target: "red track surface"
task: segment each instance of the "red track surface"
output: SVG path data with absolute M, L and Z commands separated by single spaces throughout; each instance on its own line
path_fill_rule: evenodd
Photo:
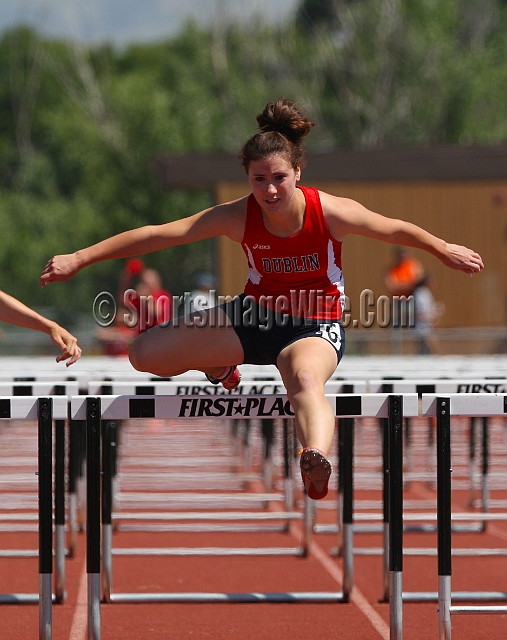
M 140 639 L 193 638 L 261 640 L 336 639 L 389 639 L 389 604 L 378 602 L 382 592 L 382 556 L 355 555 L 355 585 L 351 603 L 324 604 L 102 604 L 101 609 L 102 640 L 125 638 Z M 335 534 L 314 534 L 310 557 L 113 557 L 113 588 L 115 592 L 252 592 L 339 591 L 341 587 L 341 561 L 328 552 L 337 543 Z M 193 546 L 248 547 L 299 546 L 301 539 L 301 523 L 294 523 L 289 532 L 235 533 L 115 532 L 113 547 L 189 547 Z M 58 640 L 85 640 L 87 619 L 85 559 L 85 536 L 81 533 L 76 556 L 66 562 L 67 602 L 53 607 L 53 639 Z M 452 591 L 507 591 L 506 559 L 497 557 L 453 557 Z M 506 637 L 506 614 L 452 615 L 453 639 L 477 640 Z M 33 605 L 0 605 L 0 639 L 23 640 L 38 638 L 38 607 Z M 407 640 L 436 640 L 438 636 L 437 603 L 403 603 L 403 637 Z M 0 593 L 38 592 L 37 559 L 0 559 Z M 437 591 L 437 557 L 405 556 L 403 582 L 403 591 Z M 507 524 L 503 522 L 489 523 L 484 533 L 461 533 L 453 535 L 453 547 L 478 547 L 507 548 Z M 37 533 L 8 533 L 0 533 L 0 549 L 37 548 Z M 377 477 L 373 482 L 359 479 L 356 483 L 355 498 L 357 504 L 380 499 L 380 484 Z M 410 482 L 404 500 L 435 500 L 435 490 L 425 482 Z M 436 547 L 436 535 L 427 533 L 405 533 L 404 548 Z M 225 440 L 202 435 L 195 439 L 195 451 L 201 453 L 204 446 L 210 455 L 223 449 Z M 354 538 L 355 547 L 381 547 L 381 533 L 357 533 Z M 157 434 L 167 427 L 155 424 L 141 432 L 141 439 L 146 438 L 146 449 L 157 448 Z M 469 492 L 463 488 L 453 492 L 453 510 L 466 511 Z M 357 454 L 375 442 L 375 429 L 373 425 L 368 433 L 364 430 L 356 443 Z M 336 518 L 335 509 L 318 508 L 318 523 L 334 522 Z M 502 446 L 500 424 L 495 465 L 507 462 Z M 249 482 L 243 491 L 252 494 L 259 489 L 259 480 Z M 507 493 L 494 485 L 491 498 L 507 498 Z M 252 471 L 260 471 L 260 455 L 256 452 L 252 461 Z M 173 450 L 158 450 L 158 457 L 175 456 Z M 378 461 L 373 454 L 368 464 L 377 472 Z M 172 425 L 176 437 L 185 437 L 180 426 Z M 280 478 L 276 475 L 274 492 L 280 492 Z M 199 425 L 210 433 L 216 426 L 203 424 Z M 332 491 L 326 501 L 333 503 L 337 495 Z M 356 472 L 365 461 L 356 460 Z M 254 453 L 259 441 L 253 441 Z M 425 427 L 421 426 L 422 442 Z

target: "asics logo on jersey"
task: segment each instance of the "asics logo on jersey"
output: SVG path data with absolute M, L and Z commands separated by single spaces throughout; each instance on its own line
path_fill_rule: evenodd
M 253 247 L 253 249 L 269 250 L 271 248 L 270 245 L 263 245 L 255 244 Z

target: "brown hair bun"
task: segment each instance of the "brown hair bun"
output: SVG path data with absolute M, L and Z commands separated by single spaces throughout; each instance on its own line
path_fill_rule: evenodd
M 257 117 L 260 132 L 251 137 L 245 144 L 240 152 L 239 157 L 241 163 L 247 173 L 249 168 L 250 162 L 265 158 L 271 155 L 281 155 L 285 157 L 294 169 L 301 168 L 304 164 L 304 151 L 301 144 L 302 138 L 308 134 L 314 124 L 301 114 L 298 106 L 291 100 L 281 97 L 275 101 L 269 102 Z
M 261 132 L 275 131 L 283 135 L 294 144 L 299 144 L 300 139 L 308 134 L 314 124 L 302 115 L 297 105 L 290 99 L 280 97 L 275 101 L 269 102 L 261 113 L 256 117 Z

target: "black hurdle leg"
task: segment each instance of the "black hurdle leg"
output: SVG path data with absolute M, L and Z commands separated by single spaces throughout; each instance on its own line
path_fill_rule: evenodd
M 86 475 L 85 471 L 86 465 L 86 451 L 87 447 L 86 442 L 86 421 L 80 421 L 82 427 L 79 429 L 78 450 L 79 454 L 78 469 L 78 481 L 77 485 L 78 493 L 78 498 L 77 502 L 78 506 L 78 531 L 85 531 L 86 527 Z
M 389 591 L 390 613 L 390 640 L 402 640 L 402 592 L 403 542 L 403 397 L 398 395 L 393 395 L 388 398 L 389 406 L 389 503 Z
M 476 417 L 470 417 L 469 422 L 469 494 L 469 498 L 468 507 L 474 508 L 475 496 L 476 461 L 476 448 L 475 444 L 476 434 Z
M 86 422 L 87 426 L 86 433 L 87 453 L 86 458 L 87 480 L 87 497 L 86 501 L 87 511 L 87 525 L 86 530 L 87 552 L 86 556 L 88 580 L 88 640 L 100 640 L 100 591 L 101 547 L 100 506 L 101 496 L 100 491 L 101 479 L 100 475 L 101 469 L 100 449 L 101 445 L 101 407 L 100 398 L 88 397 L 86 401 Z
M 390 533 L 389 502 L 390 498 L 389 485 L 389 418 L 379 418 L 379 424 L 382 441 L 383 482 L 382 496 L 383 508 L 383 591 L 380 602 L 389 602 L 389 588 L 390 584 L 389 575 L 389 539 Z M 393 387 L 392 383 L 382 383 L 382 393 L 393 393 Z
M 52 574 L 53 568 L 52 495 L 52 431 L 53 427 L 52 412 L 52 398 L 38 398 L 38 479 L 39 501 L 39 640 L 51 640 L 52 636 Z
M 342 550 L 343 564 L 343 600 L 348 603 L 353 585 L 354 564 L 353 547 L 353 467 L 354 445 L 354 418 L 339 418 L 339 437 L 342 444 L 340 448 L 340 473 L 343 489 L 342 498 L 343 546 Z
M 65 588 L 65 459 L 66 437 L 66 420 L 55 420 L 55 603 L 63 603 L 66 597 Z M 66 395 L 66 389 L 65 385 L 55 385 L 54 391 L 55 395 Z
M 434 448 L 435 444 L 434 440 L 434 423 L 432 417 L 428 417 L 427 428 L 427 469 L 429 473 L 433 476 L 435 471 L 434 461 L 435 457 L 435 453 Z M 428 486 L 432 489 L 432 481 L 428 481 Z
M 438 568 L 439 640 L 451 640 L 451 618 L 450 614 L 451 598 L 451 575 L 452 571 L 451 556 L 451 475 L 450 428 L 450 399 L 438 397 L 437 402 L 437 519 L 438 541 Z
M 63 603 L 65 599 L 65 420 L 55 420 L 55 603 Z
M 337 541 L 336 554 L 339 558 L 343 553 L 343 502 L 344 480 L 343 480 L 345 461 L 344 444 L 344 430 L 342 427 L 342 419 L 338 418 L 336 419 L 337 429 L 337 454 L 338 468 L 337 491 Z
M 345 485 L 350 478 L 350 491 L 353 492 L 352 475 L 352 466 L 349 470 L 349 465 L 353 465 L 354 433 L 354 422 L 352 425 L 352 441 L 350 440 L 348 423 L 343 422 L 344 418 L 337 418 L 335 422 L 337 426 L 337 451 L 338 469 L 337 492 L 337 540 L 336 555 L 340 556 L 344 555 L 344 517 L 346 510 L 348 519 L 350 510 L 350 519 L 347 520 L 347 524 L 352 524 L 352 502 L 349 507 L 349 497 L 347 495 L 347 506 L 345 502 L 344 492 L 346 491 Z M 344 384 L 342 388 L 342 393 L 347 394 L 355 393 L 353 384 Z M 351 493 L 350 501 L 352 501 L 352 495 Z M 352 532 L 347 534 L 351 536 Z M 352 588 L 352 582 L 349 587 Z
M 294 508 L 294 497 L 291 467 L 291 454 L 289 430 L 289 420 L 285 418 L 283 421 L 283 441 L 284 463 L 284 488 L 285 508 L 287 512 L 292 512 Z M 289 529 L 290 520 L 287 520 L 285 524 L 285 530 Z
M 483 417 L 482 420 L 482 509 L 485 513 L 489 512 L 489 421 L 487 417 Z M 486 532 L 486 521 L 483 521 L 481 530 Z
M 110 439 L 111 461 L 111 512 L 115 512 L 115 503 L 118 492 L 117 484 L 118 466 L 118 458 L 122 426 L 122 421 L 110 421 Z M 111 522 L 113 531 L 116 529 L 117 523 L 112 521 Z
M 247 472 L 251 470 L 252 461 L 251 458 L 250 435 L 251 427 L 251 419 L 241 420 L 241 424 L 244 427 L 240 433 L 241 435 L 241 444 L 243 452 L 243 469 Z M 240 421 L 234 420 L 231 422 L 240 422 Z
M 273 487 L 273 452 L 274 430 L 274 419 L 270 418 L 262 419 L 262 425 L 261 427 L 262 431 L 263 453 L 263 477 L 264 485 L 267 491 L 271 491 Z
M 412 467 L 412 422 L 410 418 L 405 418 L 404 421 L 405 430 L 404 439 L 404 447 L 405 451 L 404 460 L 404 467 L 407 471 L 411 471 Z M 408 487 L 408 483 L 406 486 Z
M 112 518 L 113 496 L 113 479 L 115 464 L 115 455 L 116 443 L 115 438 L 116 424 L 112 421 L 103 421 L 102 426 L 102 528 L 102 579 L 103 601 L 108 603 L 111 601 L 112 583 Z
M 389 531 L 390 527 L 389 514 L 389 423 L 387 418 L 380 418 L 379 422 L 381 430 L 382 444 L 383 483 L 382 490 L 383 520 L 383 590 L 380 602 L 389 602 Z
M 79 473 L 79 447 L 80 429 L 83 421 L 69 420 L 69 451 L 68 474 L 69 513 L 69 548 L 68 553 L 71 558 L 75 556 L 77 547 L 77 533 L 79 528 L 78 521 L 78 497 L 77 493 Z

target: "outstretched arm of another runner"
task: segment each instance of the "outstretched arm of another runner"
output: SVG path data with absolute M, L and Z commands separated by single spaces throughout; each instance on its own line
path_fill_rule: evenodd
M 470 275 L 481 271 L 484 267 L 481 256 L 476 252 L 466 247 L 448 242 L 435 236 L 418 226 L 402 220 L 386 217 L 371 211 L 355 201 L 344 198 L 337 198 L 328 194 L 322 194 L 322 201 L 326 219 L 332 234 L 336 239 L 341 239 L 349 234 L 361 235 L 393 244 L 408 246 L 424 250 L 434 255 L 441 260 L 443 264 L 453 269 L 460 270 Z
M 72 365 L 81 355 L 82 351 L 77 342 L 76 338 L 66 330 L 55 322 L 45 318 L 16 299 L 0 290 L 0 320 L 18 326 L 39 331 L 47 334 L 55 345 L 63 351 L 57 358 L 57 363 L 68 359 L 67 366 Z

